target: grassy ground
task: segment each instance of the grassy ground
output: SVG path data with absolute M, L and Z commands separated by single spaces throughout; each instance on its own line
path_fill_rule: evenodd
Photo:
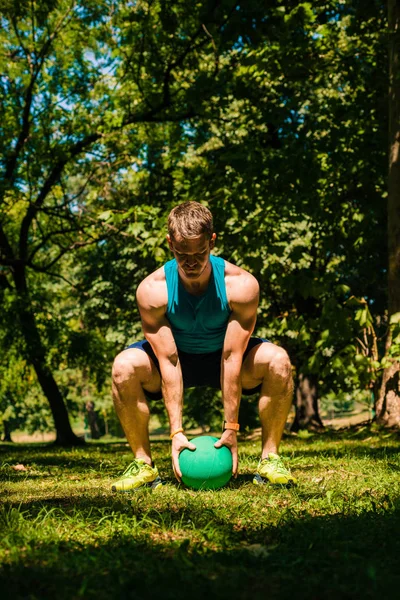
M 124 444 L 89 443 L 84 449 L 59 450 L 49 446 L 0 445 L 1 469 L 0 519 L 1 549 L 0 597 L 32 599 L 127 598 L 197 599 L 208 595 L 209 599 L 277 599 L 398 598 L 400 586 L 400 436 L 393 434 L 384 434 L 364 428 L 355 431 L 320 434 L 309 437 L 286 437 L 281 448 L 300 484 L 292 489 L 253 486 L 251 479 L 259 457 L 259 440 L 240 443 L 240 476 L 226 488 L 212 492 L 185 490 L 174 481 L 170 464 L 168 441 L 153 443 L 155 461 L 169 484 L 154 492 L 118 495 L 110 493 L 110 483 L 130 461 L 129 448 Z M 16 464 L 23 464 L 26 470 L 14 470 Z

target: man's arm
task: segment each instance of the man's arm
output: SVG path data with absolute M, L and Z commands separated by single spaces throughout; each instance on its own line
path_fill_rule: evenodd
M 255 327 L 259 297 L 259 286 L 257 281 L 251 274 L 244 273 L 236 278 L 236 282 L 232 287 L 230 302 L 232 312 L 229 320 L 225 337 L 221 362 L 221 384 L 224 409 L 224 418 L 226 422 L 237 423 L 242 390 L 241 383 L 241 374 L 243 355 L 250 337 Z M 227 445 L 231 450 L 233 458 L 233 474 L 237 473 L 237 432 L 232 430 L 225 430 L 216 446 Z
M 143 331 L 146 338 L 150 343 L 159 362 L 161 375 L 162 392 L 170 424 L 170 432 L 172 433 L 182 428 L 183 388 L 183 378 L 177 349 L 171 329 L 165 314 L 166 306 L 161 282 L 147 278 L 139 286 L 137 292 L 137 300 L 142 322 Z M 182 432 L 172 438 L 172 456 L 174 472 L 179 480 L 181 476 L 178 460 L 179 453 L 183 448 L 187 447 L 193 450 L 195 446 L 189 442 Z

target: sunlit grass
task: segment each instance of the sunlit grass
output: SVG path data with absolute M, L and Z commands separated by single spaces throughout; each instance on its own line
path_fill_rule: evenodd
M 126 444 L 89 444 L 84 448 L 64 450 L 46 446 L 1 446 L 0 560 L 3 566 L 2 586 L 8 594 L 25 598 L 84 598 L 153 597 L 157 593 L 166 598 L 182 597 L 182 586 L 190 586 L 190 599 L 210 594 L 223 598 L 241 597 L 269 598 L 292 597 L 294 588 L 299 598 L 375 597 L 379 588 L 382 597 L 396 597 L 395 591 L 400 582 L 398 564 L 400 517 L 400 437 L 393 433 L 382 433 L 365 428 L 344 433 L 285 437 L 281 451 L 300 483 L 295 488 L 257 487 L 251 482 L 259 457 L 259 441 L 241 441 L 240 446 L 240 475 L 225 488 L 215 491 L 195 491 L 183 488 L 173 478 L 167 442 L 153 443 L 154 459 L 167 484 L 153 492 L 147 490 L 129 494 L 112 494 L 109 486 L 131 460 Z

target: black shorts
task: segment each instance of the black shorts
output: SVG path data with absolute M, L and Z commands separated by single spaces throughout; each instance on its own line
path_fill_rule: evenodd
M 178 353 L 182 371 L 184 388 L 207 386 L 212 388 L 221 389 L 220 383 L 221 363 L 222 349 L 214 352 L 202 354 L 189 353 L 183 352 L 178 349 Z M 146 352 L 153 361 L 158 371 L 160 372 L 159 362 L 150 344 L 147 340 L 141 340 L 129 346 L 128 348 L 138 348 Z M 249 340 L 246 350 L 243 355 L 243 361 L 253 347 L 270 340 L 262 338 L 254 337 Z M 149 399 L 158 400 L 162 398 L 162 391 L 154 393 L 144 390 L 145 394 Z M 251 395 L 257 393 L 261 390 L 261 384 L 256 387 L 251 389 L 242 389 L 242 395 Z

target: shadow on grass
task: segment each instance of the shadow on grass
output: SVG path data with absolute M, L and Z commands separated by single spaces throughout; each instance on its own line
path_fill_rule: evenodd
M 70 447 L 61 447 L 51 443 L 47 444 L 12 444 L 0 442 L 0 455 L 30 455 L 34 456 L 42 454 L 52 456 L 59 455 L 63 457 L 69 456 L 73 457 L 82 454 L 93 454 L 97 453 L 116 454 L 130 451 L 127 442 L 104 443 L 100 444 L 91 442 L 82 446 Z M 163 443 L 157 441 L 156 444 Z
M 154 499 L 154 494 L 162 494 L 162 491 L 153 492 L 149 489 L 126 493 L 113 493 L 108 487 L 106 493 L 101 489 L 96 496 L 92 488 L 87 490 L 80 488 L 81 495 L 73 494 L 69 488 L 63 492 L 59 492 L 56 496 L 28 499 L 15 501 L 7 500 L 7 495 L 3 496 L 3 506 L 26 511 L 31 515 L 35 515 L 43 509 L 58 508 L 67 513 L 79 512 L 83 518 L 94 510 L 106 509 L 110 512 L 115 511 L 126 512 L 127 506 L 132 513 L 132 507 L 140 507 L 139 514 L 149 495 Z M 192 501 L 197 502 L 205 494 L 218 494 L 218 491 L 200 490 L 195 491 L 180 484 L 175 480 L 170 469 L 172 475 L 164 481 L 169 489 L 187 491 L 191 494 L 186 497 L 180 497 L 179 501 L 184 503 L 183 508 L 173 512 L 173 520 L 178 520 L 186 510 L 185 505 L 190 506 Z M 258 489 L 252 483 L 253 475 L 243 474 L 232 480 L 224 489 L 233 492 L 247 486 L 250 494 L 257 493 Z M 29 475 L 17 473 L 15 475 L 6 477 L 8 482 L 16 482 L 34 480 L 40 480 L 48 477 L 41 475 Z M 76 483 L 82 483 L 79 478 Z M 143 510 L 149 514 L 145 507 Z
M 4 566 L 0 579 L 0 593 L 2 598 L 28 598 L 68 600 L 72 598 L 121 599 L 134 599 L 161 598 L 165 600 L 216 598 L 220 600 L 245 599 L 321 599 L 398 598 L 400 575 L 398 568 L 400 512 L 382 514 L 365 513 L 357 517 L 338 515 L 314 518 L 300 518 L 283 521 L 279 527 L 268 527 L 258 532 L 256 537 L 248 537 L 230 544 L 222 551 L 213 550 L 213 546 L 191 541 L 189 537 L 179 539 L 155 533 L 151 537 L 141 534 L 121 535 L 116 528 L 113 538 L 105 543 L 86 544 L 74 542 L 41 543 L 26 550 L 19 563 Z
M 131 454 L 130 450 L 126 443 L 97 444 L 91 443 L 86 446 L 75 448 L 62 448 L 51 445 L 17 445 L 0 443 L 0 456 L 4 462 L 5 457 L 21 461 L 25 459 L 42 465 L 73 464 L 94 464 L 93 460 L 98 462 L 101 457 L 118 460 L 121 456 Z M 332 439 L 320 434 L 315 440 L 316 435 L 309 439 L 292 438 L 291 443 L 284 448 L 283 455 L 306 456 L 314 457 L 323 456 L 379 456 L 395 455 L 399 453 L 400 445 L 400 439 L 396 436 L 392 441 L 395 445 L 372 446 L 362 439 L 351 439 L 349 444 L 343 446 L 344 439 Z M 165 453 L 165 444 L 170 444 L 169 440 L 152 441 L 152 451 L 161 450 Z M 248 454 L 246 450 L 244 455 L 248 459 L 259 460 L 260 456 L 259 448 Z M 342 445 L 332 446 L 332 441 L 336 441 Z M 246 441 L 239 445 L 239 454 L 244 445 Z M 320 446 L 323 441 L 331 445 L 325 446 Z
M 292 448 L 293 456 L 296 458 L 316 458 L 327 457 L 340 458 L 349 457 L 362 458 L 385 459 L 392 456 L 398 458 L 400 447 L 369 447 L 361 443 L 360 444 L 348 446 L 347 448 L 330 448 L 318 449 L 311 447 L 304 446 Z
M 99 445 L 91 444 L 83 447 L 75 448 L 62 448 L 51 445 L 42 446 L 20 445 L 16 446 L 0 444 L 0 457 L 2 466 L 20 463 L 28 466 L 33 465 L 38 467 L 51 468 L 59 468 L 67 471 L 72 469 L 78 473 L 88 470 L 101 472 L 101 463 L 107 463 L 110 465 L 120 462 L 122 469 L 124 463 L 128 462 L 131 456 L 131 452 L 129 448 L 126 444 Z

